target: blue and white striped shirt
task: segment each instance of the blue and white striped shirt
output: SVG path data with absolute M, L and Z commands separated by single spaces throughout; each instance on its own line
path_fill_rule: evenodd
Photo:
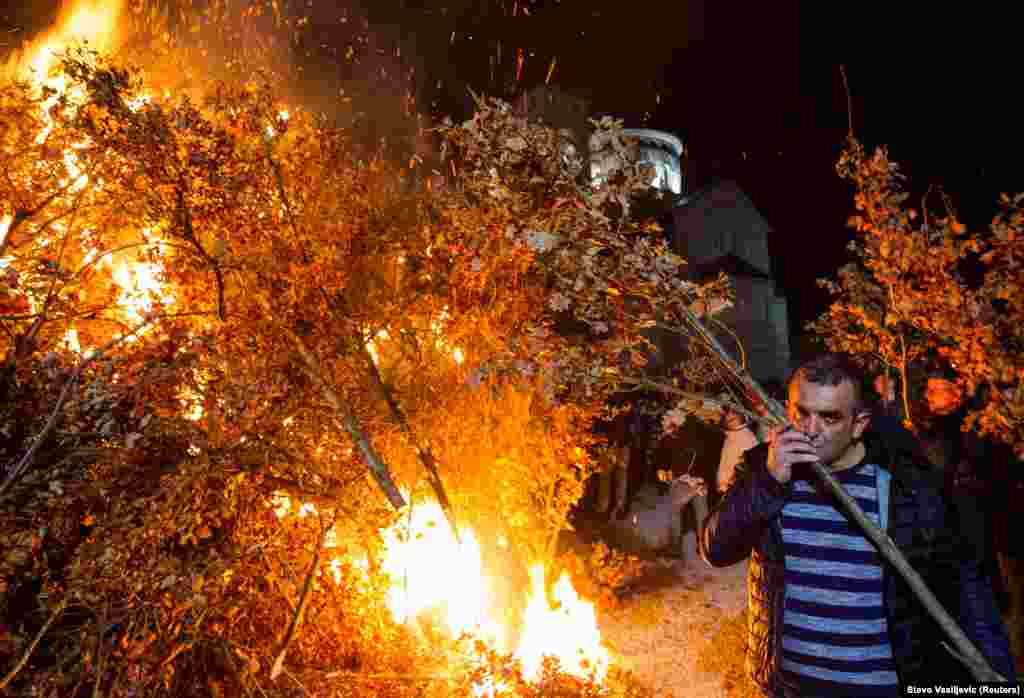
M 878 552 L 857 527 L 838 510 L 831 495 L 819 483 L 795 479 L 792 496 L 782 510 L 781 521 L 785 553 L 785 590 L 782 668 L 799 687 L 801 696 L 855 696 L 862 698 L 899 695 L 897 676 L 888 636 L 883 597 L 883 572 Z M 862 464 L 834 475 L 872 521 L 880 523 L 876 465 Z

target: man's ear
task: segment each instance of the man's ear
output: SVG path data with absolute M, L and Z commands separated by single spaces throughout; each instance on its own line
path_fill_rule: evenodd
M 861 438 L 871 420 L 871 411 L 867 409 L 860 409 L 855 414 L 853 418 L 853 437 L 857 439 Z
M 795 423 L 798 417 L 798 411 L 796 402 L 792 400 L 787 400 L 784 404 L 787 416 L 789 420 Z

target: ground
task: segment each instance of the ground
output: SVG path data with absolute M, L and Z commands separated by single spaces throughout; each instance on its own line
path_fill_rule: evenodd
M 617 665 L 632 671 L 657 691 L 658 698 L 715 698 L 748 696 L 750 688 L 742 678 L 742 629 L 746 601 L 745 582 L 747 562 L 717 570 L 698 560 L 688 562 L 664 557 L 648 575 L 634 583 L 619 609 L 602 613 L 599 622 L 607 645 Z

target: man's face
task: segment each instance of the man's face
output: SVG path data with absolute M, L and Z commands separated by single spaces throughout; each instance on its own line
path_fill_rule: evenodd
M 869 421 L 869 415 L 864 411 L 855 410 L 855 391 L 852 382 L 845 381 L 837 385 L 826 385 L 809 382 L 798 376 L 790 385 L 789 396 L 789 417 L 796 426 L 810 437 L 822 463 L 827 466 L 838 462 L 861 437 Z
M 929 409 L 933 414 L 942 416 L 949 415 L 957 409 L 962 399 L 962 393 L 959 387 L 954 382 L 941 378 L 927 378 L 926 389 L 926 398 Z

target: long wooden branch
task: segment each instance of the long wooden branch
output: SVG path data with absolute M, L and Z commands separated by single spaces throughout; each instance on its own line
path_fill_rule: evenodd
M 12 220 L 4 237 L 0 242 L 0 257 L 6 256 L 8 247 L 16 247 L 13 243 L 13 237 L 19 227 L 44 209 L 78 182 L 78 177 L 71 179 L 63 186 L 53 192 L 37 205 L 30 209 L 24 209 L 16 208 Z
M 284 326 L 315 380 L 341 420 L 344 427 L 359 448 L 373 476 L 393 507 L 398 511 L 407 505 L 405 500 L 392 479 L 386 465 L 377 453 L 355 416 L 333 388 L 324 379 L 316 358 L 299 335 L 290 328 Z M 271 167 L 282 203 L 285 209 L 289 224 L 293 231 L 298 233 L 298 228 L 284 184 L 283 177 L 279 166 L 272 156 L 272 149 L 268 141 L 266 147 L 267 159 Z M 268 316 L 273 316 L 269 305 L 263 298 L 258 297 Z M 307 252 L 303 250 L 303 258 L 307 261 Z
M 66 607 L 66 600 L 62 600 L 53 610 L 48 618 L 33 640 L 24 652 L 22 656 L 12 669 L 0 681 L 0 691 L 5 690 L 10 683 L 18 674 L 28 661 L 43 637 L 50 627 L 63 612 Z
M 952 653 L 965 663 L 975 678 L 980 681 L 1005 682 L 1005 678 L 993 670 L 982 653 L 967 637 L 954 619 L 949 615 L 887 534 L 869 519 L 855 501 L 843 488 L 821 462 L 813 462 L 811 467 L 828 489 L 839 501 L 846 513 L 857 523 L 879 551 L 883 558 L 899 572 L 924 606 L 954 644 L 959 654 Z M 689 309 L 683 308 L 684 313 L 700 339 L 741 383 L 765 404 L 769 412 L 769 418 L 760 420 L 771 426 L 787 424 L 788 419 L 785 408 L 767 393 L 747 371 L 743 370 Z
M 736 404 L 732 401 L 712 397 L 699 393 L 685 391 L 675 387 L 649 379 L 637 379 L 622 378 L 622 382 L 642 388 L 660 392 L 680 398 L 703 403 L 720 408 L 727 408 L 745 417 L 750 421 L 755 422 L 764 421 L 761 416 L 741 405 Z
M 341 421 L 344 427 L 361 452 L 373 476 L 393 507 L 398 511 L 406 506 L 406 501 L 394 482 L 386 465 L 377 453 L 358 420 L 331 385 L 324 379 L 317 359 L 299 335 L 289 328 L 285 327 L 285 331 L 289 334 L 313 378 Z M 263 301 L 266 311 L 270 313 L 269 304 Z
M 436 460 L 429 445 L 422 445 L 414 433 L 400 405 L 389 387 L 384 381 L 376 364 L 364 342 L 359 342 L 362 354 L 373 382 L 384 398 L 393 417 L 412 446 L 425 470 L 430 484 L 447 519 L 456 541 L 461 542 L 453 508 L 448 497 L 438 470 Z
M 313 379 L 341 421 L 343 426 L 364 457 L 372 475 L 392 506 L 398 511 L 406 506 L 406 501 L 394 482 L 386 465 L 377 453 L 358 420 L 337 392 L 324 378 L 317 358 L 308 348 L 302 338 L 293 329 L 282 323 L 276 323 L 291 339 Z M 259 292 L 251 291 L 268 318 L 276 317 L 269 303 Z
M 315 381 L 319 383 L 322 392 L 341 420 L 344 427 L 358 447 L 378 484 L 393 507 L 398 511 L 406 506 L 406 501 L 392 479 L 387 467 L 376 451 L 358 420 L 338 394 L 324 379 L 317 360 L 300 336 L 291 330 L 287 329 Z
M 226 320 L 225 292 L 223 272 L 219 260 L 212 257 L 201 244 L 196 234 L 192 223 L 191 212 L 185 201 L 184 194 L 184 185 L 183 180 L 176 188 L 176 198 L 182 231 L 182 237 L 192 245 L 200 256 L 211 268 L 214 274 L 217 288 L 218 308 L 218 316 L 221 321 Z
M 84 189 L 75 197 L 75 201 L 71 211 L 71 220 L 67 226 L 61 242 L 60 248 L 55 260 L 54 259 L 55 266 L 48 291 L 42 305 L 41 315 L 45 317 L 55 297 L 57 290 L 57 283 L 61 276 L 60 271 L 60 265 L 64 257 L 71 234 L 79 209 L 80 204 L 84 194 Z M 36 324 L 34 329 L 36 334 L 29 334 L 29 340 L 34 342 L 40 328 L 42 324 Z
M 294 638 L 303 617 L 316 572 L 319 566 L 320 558 L 328 533 L 334 525 L 333 516 L 330 524 L 322 526 L 312 561 L 306 576 L 301 594 L 287 631 L 283 640 L 272 667 L 270 677 L 273 681 L 279 676 L 283 669 L 283 663 L 289 647 Z

